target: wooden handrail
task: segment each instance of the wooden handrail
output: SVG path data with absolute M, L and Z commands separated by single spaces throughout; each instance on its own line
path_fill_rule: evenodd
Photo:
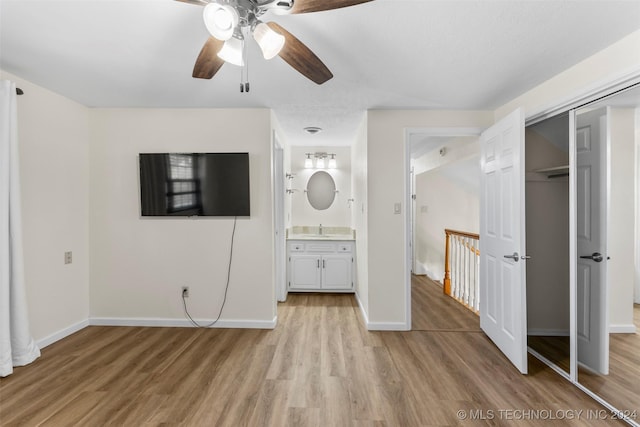
M 445 233 L 447 236 L 452 234 L 454 235 L 458 235 L 463 237 L 467 237 L 479 240 L 480 238 L 479 234 L 461 231 L 450 229 L 445 229 Z
M 451 295 L 451 287 L 450 264 L 450 236 L 452 235 L 474 239 L 479 240 L 480 237 L 479 234 L 462 231 L 455 230 L 451 229 L 445 229 L 445 273 L 443 281 L 443 292 L 447 295 Z M 473 249 L 468 245 L 464 245 L 468 248 L 473 250 L 477 256 L 479 254 L 479 250 Z

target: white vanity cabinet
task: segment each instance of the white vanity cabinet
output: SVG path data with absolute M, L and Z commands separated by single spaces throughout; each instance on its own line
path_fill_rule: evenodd
M 319 241 L 303 240 L 299 241 L 288 240 L 288 287 L 291 292 L 354 292 L 354 241 Z

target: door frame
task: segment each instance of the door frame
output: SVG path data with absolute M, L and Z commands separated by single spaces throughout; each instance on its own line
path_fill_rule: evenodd
M 410 331 L 412 328 L 411 311 L 412 307 L 411 296 L 411 274 L 414 263 L 415 249 L 411 247 L 414 231 L 413 223 L 415 214 L 413 210 L 412 189 L 415 188 L 415 178 L 411 168 L 411 144 L 412 136 L 417 135 L 421 135 L 429 137 L 441 136 L 454 137 L 475 137 L 479 138 L 484 129 L 480 127 L 411 127 L 404 129 L 404 142 L 403 146 L 404 152 L 404 207 L 405 205 L 404 232 L 405 261 L 404 270 L 405 294 L 405 330 Z
M 275 298 L 274 299 L 276 314 L 278 301 L 285 301 L 287 296 L 286 277 L 285 213 L 284 204 L 285 185 L 284 170 L 284 148 L 281 144 L 275 129 L 272 133 L 272 161 L 273 199 L 273 221 L 274 255 L 273 254 L 274 266 Z

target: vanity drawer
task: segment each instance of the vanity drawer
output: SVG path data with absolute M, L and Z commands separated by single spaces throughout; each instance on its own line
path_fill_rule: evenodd
M 352 245 L 350 244 L 338 244 L 338 248 L 337 251 L 341 253 L 351 253 L 352 251 Z
M 335 244 L 329 243 L 324 243 L 312 242 L 306 244 L 306 248 L 307 252 L 318 252 L 329 253 L 334 252 L 336 251 Z
M 302 243 L 290 243 L 289 246 L 289 251 L 292 252 L 304 252 L 305 250 L 305 245 Z

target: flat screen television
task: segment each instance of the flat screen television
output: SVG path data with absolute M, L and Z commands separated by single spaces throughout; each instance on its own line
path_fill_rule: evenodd
M 250 208 L 249 153 L 139 153 L 140 177 L 141 216 L 250 216 Z

